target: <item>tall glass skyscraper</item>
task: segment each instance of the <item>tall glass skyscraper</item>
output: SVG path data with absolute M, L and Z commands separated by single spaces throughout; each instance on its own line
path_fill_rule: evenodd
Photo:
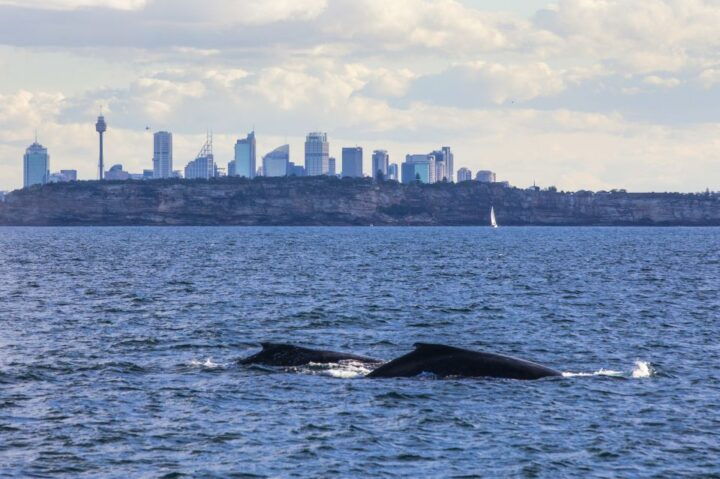
M 363 177 L 363 149 L 359 147 L 342 148 L 342 177 L 354 177 L 359 178 Z
M 27 148 L 23 159 L 24 187 L 28 187 L 37 184 L 46 184 L 49 180 L 50 173 L 49 156 L 46 148 L 35 142 Z
M 263 157 L 263 172 L 265 177 L 283 177 L 288 175 L 289 161 L 289 145 L 285 144 L 277 148 Z
M 381 174 L 383 178 L 387 178 L 388 174 L 389 160 L 389 156 L 386 150 L 374 150 L 372 157 L 372 169 L 371 171 L 373 178 L 378 178 Z
M 305 167 L 307 176 L 327 175 L 329 172 L 329 144 L 327 140 L 327 134 L 319 132 L 312 132 L 307 135 L 305 145 Z
M 234 174 L 241 177 L 254 178 L 256 174 L 256 140 L 254 131 L 249 133 L 245 139 L 240 139 L 236 142 L 235 149 L 235 157 Z
M 153 178 L 169 178 L 173 176 L 173 151 L 172 134 L 165 131 L 161 131 L 154 134 L 153 174 Z

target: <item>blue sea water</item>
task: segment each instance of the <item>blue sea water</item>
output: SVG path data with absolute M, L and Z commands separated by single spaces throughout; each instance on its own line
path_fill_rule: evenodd
M 0 477 L 220 478 L 413 477 L 720 477 L 720 229 L 570 228 L 152 228 L 0 228 Z M 566 377 L 527 382 L 495 379 L 364 379 L 362 366 L 310 367 L 292 371 L 238 366 L 235 360 L 256 351 L 258 341 L 282 341 L 391 359 L 411 350 L 414 342 L 436 342 L 520 356 L 560 369 Z

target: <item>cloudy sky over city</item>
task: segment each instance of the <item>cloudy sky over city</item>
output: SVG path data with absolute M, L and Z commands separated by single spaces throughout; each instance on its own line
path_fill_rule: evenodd
M 406 153 L 426 153 L 443 145 L 453 146 L 457 166 L 498 171 L 498 178 L 523 187 L 534 183 L 566 189 L 626 189 L 636 191 L 696 191 L 720 188 L 720 0 L 515 0 L 0 0 L 0 190 L 22 186 L 22 155 L 38 130 L 39 141 L 50 150 L 52 171 L 74 167 L 85 180 L 96 177 L 97 148 L 93 122 L 102 108 L 108 122 L 106 163 L 122 163 L 132 173 L 151 167 L 152 131 L 164 129 L 175 133 L 174 169 L 181 169 L 201 148 L 206 130 L 214 131 L 216 159 L 224 166 L 231 158 L 234 141 L 255 127 L 260 156 L 287 141 L 291 146 L 291 160 L 303 164 L 303 137 L 310 130 L 328 131 L 332 156 L 339 156 L 341 146 L 364 146 L 367 174 L 371 149 L 389 149 L 392 162 L 400 163 Z

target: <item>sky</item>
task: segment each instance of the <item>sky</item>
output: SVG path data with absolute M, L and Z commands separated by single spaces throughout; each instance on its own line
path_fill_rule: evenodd
M 232 159 L 234 141 L 256 129 L 259 157 L 285 142 L 290 144 L 291 160 L 302 165 L 304 134 L 315 130 L 328 132 L 331 155 L 339 158 L 342 146 L 363 146 L 367 172 L 372 149 L 387 149 L 393 162 L 401 163 L 406 154 L 426 153 L 448 144 L 454 150 L 456 168 L 489 169 L 515 186 L 555 186 L 563 190 L 624 188 L 630 191 L 720 191 L 720 0 L 240 0 L 0 0 L 0 191 L 22 187 L 22 154 L 35 137 L 50 150 L 51 170 L 78 169 L 81 180 L 97 177 L 97 138 L 93 125 L 101 109 L 107 118 L 106 165 L 120 164 L 133 173 L 152 168 L 152 131 L 168 130 L 174 133 L 174 169 L 182 169 L 201 149 L 207 130 L 213 131 L 216 159 L 223 167 Z

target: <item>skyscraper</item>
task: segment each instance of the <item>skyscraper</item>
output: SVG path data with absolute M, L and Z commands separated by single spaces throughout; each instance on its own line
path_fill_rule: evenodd
M 105 121 L 104 116 L 100 115 L 98 118 L 96 125 L 96 131 L 98 132 L 99 136 L 99 180 L 103 180 L 104 168 L 104 142 L 103 144 L 104 134 L 107 129 L 107 125 Z
M 446 163 L 446 167 L 447 181 L 452 182 L 454 181 L 454 155 L 451 150 L 450 146 L 443 146 L 441 150 L 444 152 L 445 161 Z
M 251 178 L 255 177 L 257 167 L 256 162 L 256 139 L 254 131 L 253 131 L 248 134 L 246 138 L 237 140 L 235 147 L 235 159 L 234 172 L 235 176 Z
M 212 146 L 212 136 L 208 135 L 206 142 L 194 161 L 189 162 L 185 169 L 185 179 L 209 179 L 217 176 L 217 169 L 214 160 L 214 156 Z
M 363 178 L 363 149 L 360 147 L 347 147 L 342 149 L 342 176 L 346 177 Z
M 283 177 L 288 175 L 289 163 L 289 145 L 285 144 L 277 148 L 263 157 L 263 168 L 264 176 L 269 177 Z
M 457 181 L 459 182 L 468 181 L 472 180 L 472 175 L 471 171 L 467 168 L 463 167 L 464 168 L 460 168 L 457 172 Z
M 164 131 L 154 133 L 153 164 L 153 178 L 157 179 L 162 178 L 168 178 L 172 177 L 173 167 L 173 152 L 172 133 Z
M 312 176 L 325 175 L 329 173 L 329 144 L 327 140 L 327 134 L 320 132 L 312 132 L 307 135 L 305 145 L 305 167 L 307 176 Z
M 45 148 L 36 141 L 27 148 L 23 160 L 23 173 L 24 179 L 23 184 L 25 188 L 37 184 L 46 184 L 49 180 L 49 156 L 46 148 Z
M 372 166 L 371 173 L 374 178 L 378 178 L 381 174 L 383 178 L 388 178 L 389 156 L 386 150 L 374 150 L 372 157 Z
M 399 181 L 399 177 L 398 166 L 396 163 L 393 163 L 388 165 L 388 172 L 387 179 L 390 180 Z
M 336 176 L 337 172 L 336 167 L 337 165 L 336 158 L 332 157 L 331 156 L 328 160 L 328 175 L 331 176 Z

